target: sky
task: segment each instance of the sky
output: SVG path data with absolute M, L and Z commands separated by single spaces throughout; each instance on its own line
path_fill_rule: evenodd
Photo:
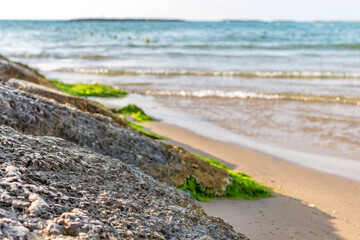
M 165 18 L 193 20 L 218 20 L 231 19 L 254 20 L 303 20 L 307 21 L 318 20 L 354 20 L 360 21 L 360 0 L 62 0 L 58 1 L 46 0 L 11 0 L 1 4 L 0 13 L 0 19 L 63 19 L 86 18 Z

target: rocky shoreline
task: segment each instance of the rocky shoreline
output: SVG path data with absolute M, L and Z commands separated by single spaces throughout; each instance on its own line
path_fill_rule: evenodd
M 194 157 L 182 149 L 153 140 L 131 130 L 120 118 L 90 101 L 59 92 L 46 78 L 24 65 L 12 62 L 0 56 L 0 160 L 1 164 L 0 205 L 0 237 L 11 239 L 247 239 L 244 235 L 235 232 L 232 227 L 218 218 L 209 217 L 189 194 L 174 187 L 184 184 L 189 177 L 194 177 L 197 183 L 214 194 L 221 196 L 232 180 L 228 173 Z M 18 78 L 32 83 L 16 80 L 12 78 Z

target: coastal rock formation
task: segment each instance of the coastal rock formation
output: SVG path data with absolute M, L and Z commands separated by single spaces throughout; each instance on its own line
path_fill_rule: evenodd
M 92 149 L 98 153 L 112 157 L 134 165 L 140 168 L 144 172 L 153 176 L 159 180 L 178 186 L 184 184 L 189 177 L 194 177 L 198 183 L 204 188 L 208 188 L 214 195 L 222 195 L 231 181 L 229 174 L 225 170 L 217 168 L 190 155 L 185 155 L 180 150 L 153 140 L 137 133 L 131 130 L 120 126 L 111 119 L 102 115 L 86 113 L 27 93 L 9 88 L 4 86 L 0 86 L 0 124 L 9 126 L 23 133 L 42 136 L 54 136 L 59 137 L 83 147 Z
M 55 85 L 40 74 L 38 72 L 31 69 L 27 66 L 23 64 L 19 63 L 12 62 L 6 58 L 1 55 L 0 56 L 0 82 L 2 81 L 6 81 L 12 78 L 17 78 L 45 86 L 56 89 Z
M 115 133 L 130 136 L 122 141 L 129 141 L 129 150 L 115 148 L 121 137 L 117 139 L 108 132 L 103 134 L 95 133 L 99 139 L 104 138 L 112 151 L 118 150 L 117 158 L 102 155 L 89 148 L 83 148 L 57 137 L 25 135 L 7 126 L 0 126 L 0 239 L 204 239 L 247 239 L 246 237 L 233 231 L 232 227 L 220 219 L 207 216 L 202 209 L 186 192 L 178 190 L 171 185 L 157 181 L 130 164 L 125 164 L 122 160 L 129 161 L 129 156 L 136 158 L 136 144 L 142 145 L 137 149 L 147 148 L 148 154 L 158 161 L 161 154 L 160 147 L 151 144 L 144 138 L 114 124 L 110 119 L 99 116 L 92 116 L 44 100 L 21 92 L 1 87 L 0 95 L 1 123 L 12 126 L 25 133 L 44 135 L 46 130 L 51 135 L 58 134 L 69 139 L 90 146 L 98 152 L 104 151 L 102 142 L 88 137 L 94 129 L 85 130 L 93 125 L 103 131 L 105 126 Z M 144 154 L 144 150 L 139 152 L 139 159 Z M 84 137 L 83 143 L 77 138 Z M 97 123 L 96 120 L 101 120 L 104 124 Z M 155 152 L 150 155 L 150 148 Z M 59 118 L 57 122 L 54 118 Z
M 36 71 L 23 64 L 13 62 L 4 57 L 5 56 L 0 55 L 0 82 L 6 82 L 12 86 L 34 94 L 40 95 L 40 96 L 53 99 L 63 104 L 70 104 L 75 107 L 85 112 L 98 113 L 111 118 L 117 123 L 122 126 L 129 127 L 127 123 L 110 111 L 106 109 L 102 108 L 94 102 L 89 100 L 73 96 L 57 91 L 57 87 L 50 81 Z
M 78 97 L 73 96 L 69 94 L 44 86 L 43 86 L 22 80 L 16 79 L 9 79 L 5 84 L 14 88 L 23 90 L 23 91 L 38 95 L 49 99 L 53 99 L 62 104 L 69 104 L 74 107 L 84 112 L 97 113 L 111 118 L 115 122 L 121 126 L 129 128 L 129 125 L 125 121 L 109 110 L 103 108 L 93 101 Z
M 248 239 L 241 234 L 233 231 L 232 227 L 219 218 L 209 217 L 187 192 L 174 188 L 183 184 L 190 178 L 196 179 L 197 184 L 221 197 L 232 180 L 227 172 L 195 157 L 183 149 L 155 141 L 130 129 L 128 124 L 111 112 L 100 107 L 97 103 L 61 92 L 49 81 L 37 72 L 24 65 L 12 62 L 0 55 L 0 239 L 239 239 Z

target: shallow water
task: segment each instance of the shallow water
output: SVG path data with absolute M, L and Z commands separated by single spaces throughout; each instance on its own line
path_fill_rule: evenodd
M 48 77 L 67 82 L 100 82 L 117 86 L 151 97 L 156 104 L 169 108 L 228 130 L 257 142 L 307 153 L 344 159 L 360 160 L 360 23 L 340 22 L 305 23 L 289 22 L 250 22 L 232 23 L 210 22 L 160 23 L 83 23 L 52 21 L 48 22 L 26 21 L 0 21 L 0 52 L 13 60 L 23 62 L 37 68 Z
M 326 103 L 314 103 L 276 100 L 272 101 L 260 99 L 249 100 L 237 99 L 229 99 L 207 98 L 196 99 L 192 98 L 174 99 L 167 97 L 159 98 L 159 102 L 168 107 L 178 109 L 192 115 L 196 115 L 214 124 L 233 131 L 244 136 L 277 146 L 295 150 L 323 155 L 340 157 L 352 159 L 360 160 L 360 151 L 359 132 L 353 130 L 360 129 L 360 111 L 357 111 L 350 115 L 342 114 L 341 111 L 350 112 L 353 106 L 336 106 Z

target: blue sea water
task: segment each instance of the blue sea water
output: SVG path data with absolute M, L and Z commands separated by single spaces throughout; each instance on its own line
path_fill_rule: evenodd
M 219 71 L 227 73 L 231 76 L 233 72 L 246 72 L 251 76 L 256 71 L 265 72 L 262 76 L 267 76 L 266 72 L 281 71 L 290 72 L 283 77 L 292 76 L 291 71 L 297 72 L 294 76 L 302 75 L 312 77 L 312 74 L 328 78 L 330 74 L 321 74 L 321 72 L 337 72 L 342 73 L 337 78 L 346 77 L 359 79 L 360 58 L 360 23 L 328 22 L 309 23 L 287 22 L 190 22 L 170 23 L 86 22 L 44 21 L 0 21 L 0 45 L 2 53 L 10 57 L 32 59 L 43 62 L 60 59 L 59 67 L 90 67 L 99 68 L 99 65 L 110 70 L 128 70 L 132 69 L 171 70 L 175 74 L 181 74 L 180 70 L 200 70 L 208 72 Z M 95 64 L 96 60 L 104 64 Z M 122 71 L 112 73 L 122 74 Z M 147 38 L 150 42 L 146 43 Z
M 59 21 L 5 21 L 0 21 L 0 53 L 13 60 L 22 62 L 38 69 L 49 78 L 53 78 L 68 82 L 100 82 L 128 89 L 137 93 L 163 107 L 195 117 L 249 139 L 280 147 L 308 153 L 354 160 L 360 160 L 360 22 L 186 22 L 81 22 Z

